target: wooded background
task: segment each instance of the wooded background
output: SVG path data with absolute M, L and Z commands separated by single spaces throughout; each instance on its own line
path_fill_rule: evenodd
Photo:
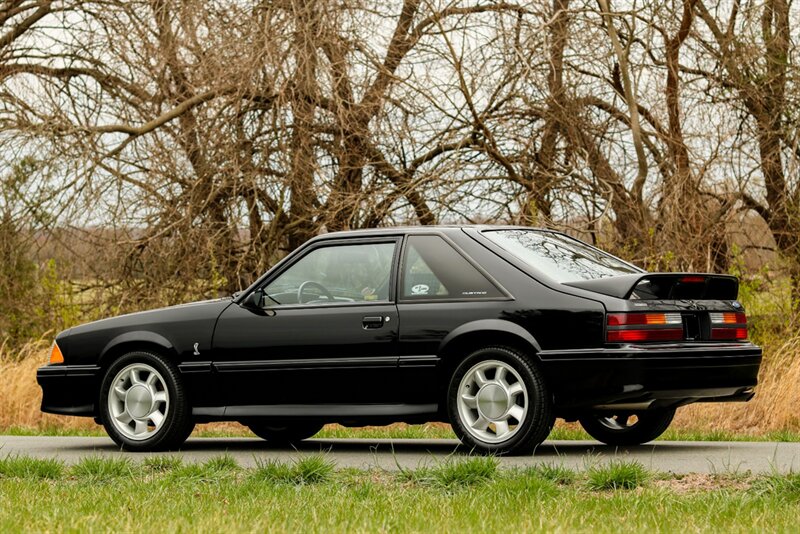
M 788 313 L 800 303 L 800 103 L 797 48 L 800 8 L 787 0 L 734 1 L 669 1 L 553 0 L 549 2 L 309 0 L 61 1 L 13 0 L 0 5 L 0 338 L 27 339 L 87 318 L 234 291 L 244 287 L 287 252 L 318 232 L 387 225 L 480 222 L 514 223 L 563 229 L 651 270 L 716 271 L 783 281 Z

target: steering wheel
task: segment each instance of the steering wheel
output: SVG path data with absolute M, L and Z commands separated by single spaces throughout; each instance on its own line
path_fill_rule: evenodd
M 297 291 L 297 300 L 299 304 L 310 302 L 303 299 L 304 292 L 307 287 L 313 287 L 317 289 L 321 292 L 321 295 L 313 295 L 316 296 L 324 296 L 328 300 L 332 302 L 336 299 L 334 297 L 330 291 L 319 283 L 314 281 L 308 280 L 302 283 L 299 287 Z

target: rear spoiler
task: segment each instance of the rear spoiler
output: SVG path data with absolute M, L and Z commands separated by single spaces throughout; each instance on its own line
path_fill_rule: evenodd
M 587 280 L 582 280 L 564 283 L 565 285 L 590 291 L 622 299 L 665 300 L 735 300 L 738 296 L 738 278 L 728 275 L 688 273 L 642 273 Z

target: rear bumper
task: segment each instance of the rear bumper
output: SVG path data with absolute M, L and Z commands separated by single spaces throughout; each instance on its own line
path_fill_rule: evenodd
M 641 409 L 678 406 L 695 402 L 747 401 L 753 396 L 762 357 L 761 348 L 749 343 L 688 343 L 686 344 L 626 345 L 617 348 L 546 351 L 540 353 L 545 375 L 554 392 L 556 408 L 559 412 L 628 408 Z
M 42 389 L 43 394 L 41 410 L 48 413 L 79 416 L 97 416 L 96 406 L 99 387 L 100 366 L 82 365 L 49 365 L 37 369 L 37 381 Z

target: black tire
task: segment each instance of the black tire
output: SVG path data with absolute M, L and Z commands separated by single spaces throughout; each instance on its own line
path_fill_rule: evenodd
M 194 420 L 191 420 L 185 429 L 183 437 L 179 440 L 179 445 L 184 443 L 191 435 L 195 429 L 196 423 Z
M 675 409 L 661 409 L 641 412 L 634 414 L 592 414 L 579 418 L 580 423 L 587 433 L 597 440 L 609 445 L 622 446 L 638 445 L 654 440 L 665 432 L 671 423 L 675 414 Z M 637 420 L 630 424 L 626 418 L 636 414 Z
M 126 451 L 143 452 L 167 450 L 179 448 L 189 436 L 195 424 L 191 416 L 191 408 L 179 372 L 174 364 L 164 357 L 154 353 L 139 351 L 134 351 L 124 355 L 112 363 L 106 371 L 100 389 L 99 404 L 100 420 L 111 439 Z M 109 391 L 117 374 L 126 367 L 135 364 L 146 364 L 157 370 L 163 378 L 169 397 L 168 409 L 162 426 L 147 439 L 135 440 L 123 435 L 112 422 L 109 404 Z
M 456 368 L 451 377 L 447 391 L 447 409 L 452 428 L 463 444 L 478 453 L 503 455 L 528 454 L 547 438 L 555 421 L 551 396 L 546 385 L 542 374 L 538 367 L 530 358 L 514 349 L 501 346 L 492 346 L 479 349 L 467 356 Z M 481 362 L 502 361 L 517 372 L 526 389 L 527 401 L 527 409 L 522 421 L 515 425 L 516 429 L 511 437 L 504 441 L 495 443 L 485 441 L 474 435 L 466 428 L 467 424 L 462 418 L 458 406 L 458 397 L 464 376 Z M 476 407 L 474 413 L 481 415 Z
M 293 423 L 257 422 L 248 422 L 246 425 L 254 434 L 272 444 L 281 445 L 289 445 L 298 443 L 313 436 L 319 432 L 324 425 L 320 423 L 309 422 Z

